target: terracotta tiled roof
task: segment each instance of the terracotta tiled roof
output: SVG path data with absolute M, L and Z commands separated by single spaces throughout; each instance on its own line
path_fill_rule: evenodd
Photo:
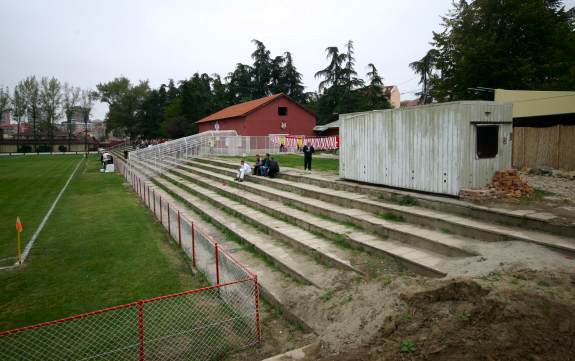
M 200 119 L 197 123 L 202 123 L 231 118 L 244 116 L 254 110 L 282 96 L 286 96 L 282 93 L 277 94 L 250 101 L 234 105 L 223 109 L 204 118 Z

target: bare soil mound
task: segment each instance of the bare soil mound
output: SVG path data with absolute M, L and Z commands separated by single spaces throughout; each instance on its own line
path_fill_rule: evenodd
M 315 358 L 323 360 L 425 360 L 455 361 L 470 360 L 562 360 L 575 360 L 575 275 L 563 273 L 550 273 L 530 271 L 516 271 L 505 274 L 495 273 L 479 279 L 441 281 L 430 288 L 400 296 L 404 304 L 403 313 L 393 316 L 369 343 L 342 354 Z

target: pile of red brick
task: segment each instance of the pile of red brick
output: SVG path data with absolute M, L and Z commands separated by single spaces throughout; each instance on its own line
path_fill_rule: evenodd
M 534 189 L 528 184 L 521 179 L 517 171 L 513 169 L 509 170 L 497 171 L 492 181 L 487 187 L 493 188 L 501 192 L 510 197 L 519 198 L 524 195 L 527 195 L 533 193 Z
M 460 199 L 476 202 L 480 202 L 498 199 L 503 199 L 508 198 L 517 199 L 525 195 L 533 193 L 533 188 L 523 181 L 516 170 L 510 169 L 512 170 L 497 171 L 491 183 L 484 188 L 474 189 L 462 189 L 459 194 Z

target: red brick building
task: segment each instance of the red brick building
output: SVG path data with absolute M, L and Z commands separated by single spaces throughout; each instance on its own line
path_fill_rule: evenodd
M 266 136 L 272 134 L 313 136 L 316 123 L 316 117 L 314 113 L 308 110 L 283 93 L 279 93 L 274 95 L 227 107 L 198 121 L 199 132 L 215 130 L 235 130 L 239 135 L 248 136 Z

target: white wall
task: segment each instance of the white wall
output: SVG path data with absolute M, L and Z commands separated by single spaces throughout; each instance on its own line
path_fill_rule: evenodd
M 457 195 L 461 188 L 482 186 L 489 182 L 495 170 L 511 167 L 511 144 L 509 137 L 511 130 L 511 108 L 510 104 L 498 105 L 492 102 L 456 102 L 407 108 L 340 115 L 340 177 L 352 180 L 428 192 Z M 476 159 L 475 126 L 473 122 L 500 123 L 498 155 L 493 159 Z

